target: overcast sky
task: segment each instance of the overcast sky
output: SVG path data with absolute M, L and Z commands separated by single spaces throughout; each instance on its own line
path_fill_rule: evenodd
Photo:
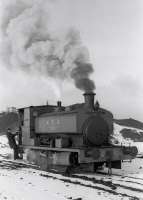
M 71 26 L 79 30 L 82 42 L 82 44 L 88 48 L 90 56 L 90 60 L 94 68 L 94 72 L 91 76 L 95 83 L 96 87 L 96 99 L 98 99 L 102 107 L 111 110 L 116 118 L 124 118 L 131 117 L 143 121 L 143 58 L 142 54 L 143 50 L 143 0 L 69 0 L 54 0 L 47 9 L 52 27 L 56 27 L 56 30 L 60 29 L 61 30 Z M 62 100 L 64 105 L 83 101 L 82 91 L 76 89 L 72 82 L 64 81 L 63 83 L 49 79 L 36 75 L 30 73 L 26 73 L 21 70 L 7 68 L 3 62 L 1 62 L 0 71 L 0 110 L 4 110 L 8 106 L 22 107 L 30 105 L 37 105 L 44 104 L 48 99 L 50 104 L 56 103 L 56 100 Z M 3 6 L 5 1 L 1 0 L 1 10 L 4 16 L 5 11 Z M 60 89 L 60 95 L 57 89 L 57 84 Z M 17 0 L 18 3 L 23 0 Z M 37 0 L 33 0 L 36 4 Z M 1 16 L 1 23 L 3 19 Z

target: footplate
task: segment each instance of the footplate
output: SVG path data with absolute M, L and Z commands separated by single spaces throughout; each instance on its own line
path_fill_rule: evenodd
M 138 151 L 136 147 L 135 146 L 131 147 L 121 146 L 110 146 L 112 147 L 92 148 L 84 149 L 80 150 L 79 159 L 79 163 L 99 162 L 109 161 L 126 160 L 130 160 L 134 159 L 137 155 Z

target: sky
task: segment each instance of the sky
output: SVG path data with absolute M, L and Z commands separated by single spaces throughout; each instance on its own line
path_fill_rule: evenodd
M 33 13 L 41 13 L 40 9 L 45 7 L 46 13 L 43 21 L 45 30 L 49 29 L 56 37 L 60 38 L 67 29 L 73 28 L 79 32 L 82 46 L 87 48 L 89 52 L 90 62 L 92 64 L 94 71 L 91 75 L 91 79 L 95 82 L 96 87 L 95 91 L 96 95 L 96 100 L 99 100 L 101 106 L 111 111 L 116 118 L 126 118 L 130 117 L 143 121 L 143 79 L 142 77 L 143 71 L 142 67 L 143 63 L 143 58 L 142 54 L 143 50 L 143 1 L 141 0 L 84 0 L 64 0 L 44 1 L 39 0 L 38 8 L 39 10 Z M 63 105 L 67 105 L 83 101 L 83 91 L 77 89 L 71 80 L 59 80 L 55 78 L 48 77 L 32 71 L 26 71 L 18 67 L 19 62 L 15 63 L 12 59 L 12 65 L 16 65 L 11 67 L 11 63 L 7 62 L 9 57 L 7 52 L 4 63 L 1 55 L 0 70 L 0 110 L 4 110 L 8 107 L 13 106 L 18 107 L 23 107 L 31 105 L 39 105 L 44 104 L 48 101 L 51 104 L 56 104 L 56 100 L 62 100 Z M 25 25 L 20 23 L 13 18 L 11 13 L 11 21 L 5 33 L 9 34 L 9 38 L 14 40 L 13 44 L 16 44 L 19 39 L 21 46 L 24 41 L 25 34 L 22 41 L 17 33 L 21 27 Z M 7 1 L 1 0 L 0 8 L 2 12 L 1 19 L 1 25 L 7 16 L 6 2 L 8 6 L 10 2 L 14 2 L 17 7 L 22 0 L 17 0 Z M 30 2 L 32 6 L 37 4 L 38 0 L 27 0 L 23 2 Z M 29 21 L 28 27 L 32 26 L 33 21 Z M 22 56 L 22 52 L 15 51 L 21 56 Z M 36 19 L 37 15 L 33 14 L 32 17 Z M 24 19 L 22 13 L 19 19 Z M 5 39 L 1 36 L 1 43 Z M 23 57 L 23 61 L 27 59 L 27 57 Z M 25 33 L 25 28 L 21 30 Z M 10 33 L 15 30 L 14 34 Z M 1 49 L 5 49 L 3 45 Z M 3 30 L 2 25 L 0 29 Z

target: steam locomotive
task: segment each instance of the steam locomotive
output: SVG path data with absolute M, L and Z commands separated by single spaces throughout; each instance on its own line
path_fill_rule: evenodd
M 64 107 L 59 100 L 56 105 L 32 106 L 28 107 L 19 109 L 19 127 L 20 131 L 19 144 L 24 150 L 27 156 L 27 160 L 34 163 L 39 166 L 44 170 L 56 169 L 65 171 L 69 169 L 73 169 L 89 171 L 96 171 L 96 169 L 104 164 L 111 168 L 121 168 L 121 162 L 124 160 L 131 160 L 136 157 L 137 153 L 137 147 L 115 145 L 111 144 L 111 138 L 113 134 L 113 117 L 112 113 L 100 107 L 99 103 L 94 104 L 94 99 L 95 93 L 91 92 L 86 92 L 88 93 L 84 93 L 84 103 L 76 104 Z

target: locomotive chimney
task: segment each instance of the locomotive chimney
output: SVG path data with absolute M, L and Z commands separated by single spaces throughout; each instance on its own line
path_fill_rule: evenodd
M 85 104 L 85 108 L 89 110 L 90 111 L 94 111 L 95 110 L 94 105 L 94 99 L 95 93 L 91 92 L 87 92 L 83 94 L 84 96 Z
M 61 105 L 61 101 L 57 101 L 57 105 L 60 109 Z
M 57 112 L 62 111 L 62 102 L 61 101 L 57 101 L 57 108 L 55 110 L 56 112 L 59 111 Z

